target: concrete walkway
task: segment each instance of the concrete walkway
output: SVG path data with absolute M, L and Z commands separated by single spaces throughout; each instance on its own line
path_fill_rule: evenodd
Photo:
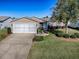
M 1 42 L 0 43 L 0 59 L 27 59 L 28 54 L 32 44 L 32 39 L 34 38 L 34 34 L 12 34 L 9 36 Z

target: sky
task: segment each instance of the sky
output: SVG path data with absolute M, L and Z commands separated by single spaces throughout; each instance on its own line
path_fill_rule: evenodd
M 5 16 L 18 17 L 23 17 L 27 16 L 30 17 L 34 16 L 38 17 L 51 16 L 51 12 L 52 14 L 51 9 L 51 8 L 55 6 L 56 4 L 56 0 L 0 0 L 0 16 Z

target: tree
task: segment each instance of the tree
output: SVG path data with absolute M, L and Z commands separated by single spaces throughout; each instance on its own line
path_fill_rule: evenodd
M 45 18 L 50 18 L 48 16 L 44 16 L 46 17 L 42 17 Z
M 79 11 L 79 5 L 77 1 L 79 0 L 58 0 L 56 7 L 54 10 L 54 12 L 52 16 L 52 18 L 55 17 L 53 18 L 59 22 L 63 21 L 65 23 L 66 33 L 68 33 L 68 29 L 66 28 L 68 28 L 67 23 L 68 25 L 68 21 L 73 21 L 73 23 L 76 19 L 77 20 L 79 12 L 78 9 Z

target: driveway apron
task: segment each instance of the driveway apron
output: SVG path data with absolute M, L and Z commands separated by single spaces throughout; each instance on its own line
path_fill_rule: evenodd
M 0 59 L 27 59 L 28 54 L 32 45 L 32 39 L 34 38 L 34 34 L 24 34 L 20 33 L 22 34 L 12 34 L 6 38 L 2 41 L 0 43 Z

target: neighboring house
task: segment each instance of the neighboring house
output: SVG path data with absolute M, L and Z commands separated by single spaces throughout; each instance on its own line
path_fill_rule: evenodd
M 4 16 L 0 16 L 0 29 L 6 28 L 7 27 L 11 27 L 10 21 L 11 23 L 12 19 L 11 17 Z
M 75 28 L 79 28 L 79 20 L 78 20 L 74 22 L 69 21 L 68 24 L 69 27 Z
M 58 25 L 60 27 L 65 27 L 65 24 L 63 22 L 59 22 Z
M 49 26 L 54 27 L 64 27 L 66 25 L 62 22 L 49 22 Z
M 24 18 L 21 18 L 11 22 L 12 25 L 11 30 L 12 28 L 12 33 L 37 33 L 37 30 L 39 26 L 39 23 L 36 21 L 29 18 L 28 18 L 22 17 Z
M 49 26 L 54 27 L 58 26 L 57 25 L 57 22 L 49 22 Z

